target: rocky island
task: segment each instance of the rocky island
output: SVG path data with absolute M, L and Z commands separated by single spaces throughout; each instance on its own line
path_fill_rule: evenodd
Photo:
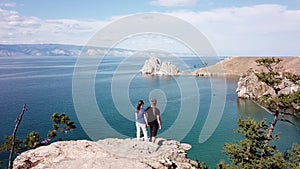
M 158 58 L 154 56 L 152 56 L 147 60 L 146 60 L 143 67 L 142 68 L 141 72 L 142 74 L 159 75 L 176 75 L 180 72 L 177 66 L 173 64 L 170 62 L 160 62 L 162 61 Z
M 13 168 L 18 169 L 24 169 L 28 168 L 37 169 L 43 168 L 56 169 L 72 169 L 76 168 L 87 169 L 127 168 L 136 169 L 144 168 L 154 169 L 163 168 L 197 168 L 199 163 L 187 158 L 187 152 L 191 147 L 189 144 L 181 143 L 177 141 L 158 138 L 156 143 L 140 141 L 135 139 L 121 139 L 109 138 L 104 140 L 94 141 L 81 140 L 75 141 L 58 141 L 47 146 L 43 146 L 35 149 L 24 152 L 15 159 Z

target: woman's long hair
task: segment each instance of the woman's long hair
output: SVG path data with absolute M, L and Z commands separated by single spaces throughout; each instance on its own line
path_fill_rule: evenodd
M 136 113 L 140 113 L 139 112 L 141 108 L 144 103 L 143 100 L 139 100 L 138 104 L 136 108 Z

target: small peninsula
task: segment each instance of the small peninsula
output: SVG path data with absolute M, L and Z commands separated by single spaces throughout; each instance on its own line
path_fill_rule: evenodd
M 255 61 L 260 58 L 265 58 L 263 57 L 229 57 L 222 61 L 221 61 L 214 65 L 203 68 L 201 68 L 191 73 L 195 76 L 204 76 L 225 75 L 240 76 L 245 73 L 251 68 L 255 70 L 262 70 L 262 68 L 258 66 L 256 62 Z M 280 62 L 278 66 L 282 66 L 282 71 L 289 72 L 298 75 L 300 75 L 300 58 L 298 57 L 288 57 L 284 58 L 281 58 L 283 62 Z

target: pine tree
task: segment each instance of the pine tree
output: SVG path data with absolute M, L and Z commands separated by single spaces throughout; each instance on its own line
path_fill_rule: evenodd
M 52 114 L 51 119 L 52 120 L 54 124 L 53 125 L 53 130 L 50 130 L 48 133 L 48 138 L 51 139 L 52 139 L 58 135 L 58 131 L 60 128 L 60 132 L 62 132 L 66 133 L 71 130 L 76 128 L 76 127 L 72 121 L 70 120 L 69 116 L 64 113 L 60 114 L 57 112 L 56 112 Z
M 276 169 L 280 169 L 285 168 L 289 166 L 285 159 L 283 155 L 274 145 L 270 145 L 270 140 L 279 139 L 279 135 L 270 139 L 267 135 L 268 131 L 268 126 L 265 119 L 259 122 L 254 121 L 253 119 L 248 118 L 246 119 L 239 119 L 238 122 L 239 129 L 236 132 L 243 135 L 245 139 L 238 141 L 234 144 L 230 143 L 226 143 L 225 146 L 224 151 L 231 161 L 231 164 L 225 164 L 223 161 L 221 164 L 222 167 L 219 166 L 219 168 L 227 168 L 250 169 L 256 168 L 265 169 L 269 168 Z M 299 152 L 295 153 L 293 150 L 290 156 L 293 157 L 298 155 L 299 157 Z M 293 161 L 298 160 L 297 158 L 294 158 Z
M 292 149 L 287 151 L 287 153 L 285 155 L 285 159 L 287 160 L 288 164 L 287 164 L 289 168 L 296 169 L 300 169 L 300 144 L 294 144 L 292 147 Z
M 1 144 L 0 151 L 1 152 L 5 152 L 10 150 L 12 145 L 12 136 L 5 136 L 5 141 Z M 21 140 L 17 139 L 15 141 L 15 145 L 14 154 L 20 153 L 22 149 L 22 144 L 23 142 Z
M 283 60 L 279 58 L 263 58 L 256 60 L 259 66 L 266 68 L 267 72 L 263 71 L 259 73 L 256 73 L 256 75 L 260 81 L 264 82 L 266 84 L 274 90 L 276 96 L 272 96 L 269 94 L 259 98 L 258 100 L 261 104 L 262 102 L 266 108 L 273 112 L 274 112 L 274 118 L 269 129 L 267 137 L 272 138 L 272 134 L 279 117 L 279 114 L 283 114 L 287 111 L 286 110 L 294 106 L 292 105 L 295 104 L 300 104 L 300 92 L 299 90 L 291 94 L 279 94 L 280 89 L 279 86 L 282 82 L 282 79 L 285 78 L 295 83 L 299 83 L 300 77 L 300 76 L 290 73 L 286 72 L 280 73 L 279 72 L 281 68 L 277 65 Z
M 13 156 L 14 155 L 21 152 L 24 149 L 32 149 L 45 144 L 49 143 L 53 138 L 57 136 L 57 132 L 60 128 L 60 131 L 66 133 L 71 130 L 76 128 L 75 124 L 70 119 L 65 113 L 60 114 L 56 112 L 52 114 L 51 119 L 54 123 L 53 125 L 53 129 L 48 132 L 48 138 L 43 141 L 40 141 L 40 137 L 38 132 L 33 131 L 29 133 L 26 137 L 23 142 L 15 137 L 15 134 L 11 136 L 6 136 L 4 141 L 1 145 L 0 149 L 0 153 L 8 151 L 12 149 L 13 146 L 13 152 L 11 152 L 10 159 L 9 167 L 7 168 L 12 168 L 12 164 Z M 17 125 L 15 128 L 14 133 L 15 133 L 18 126 L 26 109 L 26 105 L 25 104 L 22 111 L 21 116 L 17 118 Z M 24 147 L 23 145 L 24 142 Z
M 24 140 L 24 144 L 27 149 L 30 149 L 38 147 L 40 144 L 40 137 L 38 133 L 34 131 L 33 131 L 29 133 Z

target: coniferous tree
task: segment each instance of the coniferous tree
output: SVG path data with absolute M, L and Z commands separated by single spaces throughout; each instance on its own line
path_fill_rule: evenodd
M 287 164 L 289 168 L 298 169 L 300 169 L 300 144 L 294 144 L 292 147 L 292 149 L 287 151 L 285 155 L 285 158 L 288 162 L 288 164 Z
M 53 130 L 50 130 L 48 133 L 48 138 L 51 139 L 52 139 L 58 135 L 58 131 L 60 128 L 60 132 L 62 132 L 66 133 L 71 130 L 76 128 L 76 127 L 72 121 L 70 120 L 69 116 L 64 113 L 60 114 L 57 112 L 56 112 L 52 114 L 51 119 L 52 120 L 54 124 L 53 125 Z
M 267 135 L 268 131 L 268 126 L 265 119 L 259 122 L 257 122 L 252 119 L 248 118 L 249 119 L 239 119 L 238 122 L 239 129 L 236 132 L 243 135 L 244 139 L 236 142 L 235 144 L 231 143 L 226 143 L 225 146 L 224 151 L 231 161 L 231 164 L 225 164 L 225 162 L 220 162 L 219 168 L 242 169 L 251 169 L 255 168 L 266 169 L 272 168 L 273 169 L 280 169 L 285 168 L 291 166 L 296 166 L 299 161 L 300 152 L 298 151 L 299 147 L 296 147 L 289 152 L 284 159 L 284 156 L 275 146 L 270 144 L 270 139 Z M 278 139 L 279 135 L 275 137 L 271 138 L 271 140 Z
M 0 153 L 3 152 L 9 151 L 13 146 L 14 148 L 14 152 L 12 152 L 13 155 L 21 152 L 24 148 L 31 149 L 38 147 L 38 146 L 46 144 L 50 142 L 53 138 L 57 136 L 57 132 L 60 128 L 60 131 L 66 133 L 70 131 L 71 130 L 76 128 L 75 124 L 70 119 L 65 113 L 60 114 L 56 112 L 52 114 L 51 119 L 54 123 L 53 125 L 53 129 L 48 132 L 48 138 L 42 141 L 40 141 L 40 134 L 34 131 L 29 133 L 24 140 L 24 142 L 12 136 L 6 136 L 4 141 L 1 145 L 0 149 Z M 20 121 L 23 118 L 18 118 L 16 119 Z M 13 167 L 12 166 L 10 161 L 10 163 L 9 168 Z M 24 111 L 26 110 L 23 107 Z M 14 143 L 14 145 L 11 144 Z
M 5 136 L 5 141 L 1 144 L 0 151 L 1 152 L 5 152 L 10 150 L 12 145 L 11 146 L 12 142 L 12 136 Z M 17 139 L 15 139 L 15 145 L 14 154 L 20 153 L 22 149 L 22 144 L 23 142 L 21 140 Z
M 34 131 L 33 131 L 29 133 L 24 140 L 24 144 L 27 149 L 30 149 L 38 147 L 40 144 L 40 137 L 38 133 Z
M 286 110 L 294 106 L 292 105 L 295 104 L 300 104 L 300 92 L 299 90 L 291 94 L 279 94 L 280 88 L 279 86 L 284 78 L 288 79 L 293 82 L 295 83 L 299 83 L 300 77 L 300 76 L 285 72 L 281 73 L 279 72 L 281 68 L 277 65 L 283 60 L 279 58 L 263 58 L 256 60 L 256 61 L 260 67 L 261 66 L 267 69 L 267 72 L 263 71 L 259 73 L 256 73 L 256 75 L 260 81 L 264 82 L 266 84 L 274 90 L 276 96 L 272 96 L 269 94 L 263 96 L 258 99 L 259 102 L 264 104 L 264 105 L 268 109 L 274 112 L 274 118 L 269 129 L 267 137 L 272 138 L 272 134 L 279 117 L 279 114 L 283 114 L 287 111 Z

